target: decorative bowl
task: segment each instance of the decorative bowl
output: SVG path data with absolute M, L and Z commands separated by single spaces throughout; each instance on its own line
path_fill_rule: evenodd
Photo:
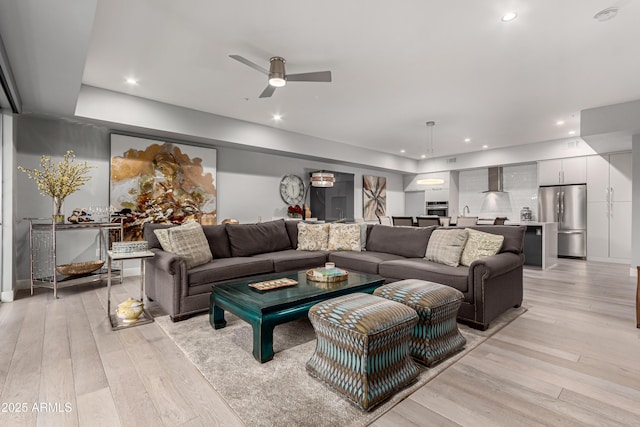
M 126 323 L 131 323 L 137 321 L 140 316 L 143 312 L 144 308 L 144 304 L 139 300 L 131 298 L 119 304 L 116 310 L 116 315 Z
M 56 266 L 56 270 L 60 273 L 64 275 L 74 276 L 75 275 L 83 275 L 88 274 L 97 270 L 101 268 L 104 264 L 105 260 L 98 260 L 94 261 L 76 263 L 66 264 Z

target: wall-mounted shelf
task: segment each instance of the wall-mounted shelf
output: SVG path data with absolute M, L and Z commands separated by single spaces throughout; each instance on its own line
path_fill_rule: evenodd
M 106 252 L 112 241 L 121 241 L 123 237 L 123 227 L 122 220 L 117 218 L 112 222 L 92 222 L 73 224 L 69 223 L 61 224 L 52 223 L 51 218 L 25 218 L 29 223 L 30 275 L 30 288 L 32 296 L 36 287 L 45 287 L 53 290 L 55 299 L 57 296 L 57 290 L 64 287 L 104 280 L 109 277 L 106 265 L 92 273 L 79 276 L 68 276 L 62 275 L 56 271 L 58 240 L 63 237 L 58 235 L 67 231 L 88 230 L 98 231 L 98 255 L 100 260 L 106 260 Z M 112 276 L 118 277 L 122 283 L 122 268 L 113 271 Z

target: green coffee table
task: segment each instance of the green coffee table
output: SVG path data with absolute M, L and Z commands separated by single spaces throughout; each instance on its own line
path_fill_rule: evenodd
M 306 317 L 310 308 L 317 303 L 338 296 L 356 292 L 372 293 L 375 289 L 384 284 L 384 280 L 381 276 L 355 272 L 349 272 L 348 279 L 342 282 L 329 284 L 307 281 L 306 270 L 297 272 L 275 273 L 213 286 L 210 299 L 209 322 L 217 330 L 226 326 L 224 311 L 229 311 L 250 324 L 253 330 L 253 357 L 263 364 L 273 358 L 273 330 L 276 325 Z M 251 283 L 277 279 L 288 278 L 298 281 L 297 285 L 265 291 L 259 291 L 248 286 Z

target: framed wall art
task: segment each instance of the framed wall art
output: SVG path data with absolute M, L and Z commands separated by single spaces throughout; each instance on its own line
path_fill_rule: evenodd
M 386 216 L 386 178 L 382 177 L 363 175 L 363 216 L 365 221 L 377 220 L 379 216 Z
M 216 153 L 215 149 L 113 134 L 111 138 L 110 189 L 110 204 L 115 210 L 123 213 L 125 234 L 124 241 L 142 240 L 142 227 L 146 222 L 157 223 L 180 224 L 190 219 L 194 219 L 204 224 L 213 224 L 217 223 Z

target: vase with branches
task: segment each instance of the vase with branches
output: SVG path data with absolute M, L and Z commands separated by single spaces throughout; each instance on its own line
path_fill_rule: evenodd
M 82 163 L 76 163 L 74 154 L 72 150 L 68 150 L 63 157 L 62 161 L 56 164 L 52 160 L 50 156 L 42 155 L 40 161 L 42 170 L 36 169 L 30 169 L 18 166 L 19 170 L 26 173 L 29 178 L 34 180 L 42 195 L 50 196 L 53 200 L 54 209 L 53 218 L 54 222 L 60 223 L 64 222 L 63 205 L 65 198 L 75 192 L 80 187 L 92 178 L 87 175 L 90 169 L 95 168 L 95 166 L 89 166 L 86 161 Z

